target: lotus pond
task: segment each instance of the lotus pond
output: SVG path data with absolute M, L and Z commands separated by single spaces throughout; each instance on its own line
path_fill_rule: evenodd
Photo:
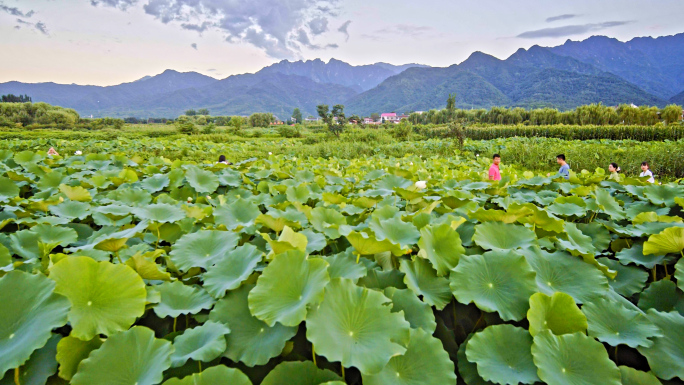
M 359 159 L 321 159 L 276 155 L 229 165 L 99 154 L 50 158 L 43 152 L 1 150 L 0 163 L 0 384 L 151 385 L 338 384 L 496 384 L 605 385 L 674 384 L 684 380 L 684 184 L 651 185 L 635 178 L 615 184 L 600 170 L 575 174 L 567 181 L 505 166 L 501 183 L 485 181 L 483 164 L 460 157 L 375 156 Z

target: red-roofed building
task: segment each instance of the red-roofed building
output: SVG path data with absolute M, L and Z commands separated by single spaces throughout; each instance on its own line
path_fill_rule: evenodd
M 382 113 L 381 116 L 381 122 L 384 123 L 396 123 L 400 121 L 396 113 L 392 112 L 394 113 Z

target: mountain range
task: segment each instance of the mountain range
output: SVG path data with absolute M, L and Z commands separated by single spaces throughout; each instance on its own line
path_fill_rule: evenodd
M 194 72 L 165 71 L 161 74 L 114 86 L 69 85 L 50 83 L 23 83 L 14 81 L 0 84 L 0 94 L 28 94 L 33 100 L 73 108 L 83 116 L 144 117 L 175 117 L 192 108 L 208 108 L 213 115 L 246 115 L 256 112 L 272 112 L 285 120 L 295 107 L 307 114 L 315 114 L 317 104 L 345 104 L 347 114 L 369 115 L 374 112 L 411 112 L 444 107 L 449 94 L 455 93 L 457 106 L 461 108 L 488 108 L 493 106 L 550 107 L 569 109 L 585 104 L 601 102 L 608 105 L 624 103 L 663 106 L 669 103 L 684 104 L 684 33 L 672 36 L 635 38 L 625 43 L 605 36 L 594 36 L 582 41 L 568 41 L 557 47 L 534 47 L 519 50 L 504 60 L 476 51 L 464 62 L 443 68 L 417 64 L 395 65 L 384 63 L 356 66 L 337 60 L 281 61 L 252 74 L 234 75 L 224 79 L 217 79 Z

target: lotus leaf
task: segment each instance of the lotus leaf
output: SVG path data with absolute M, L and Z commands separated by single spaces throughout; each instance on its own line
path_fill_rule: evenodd
M 95 337 L 87 342 L 74 337 L 68 336 L 60 340 L 56 348 L 56 359 L 59 364 L 59 377 L 66 380 L 71 380 L 82 360 L 86 359 L 92 351 L 99 348 L 104 341 L 98 337 Z
M 394 255 L 401 255 L 401 249 L 387 239 L 380 241 L 374 235 L 363 232 L 358 232 L 352 231 L 345 237 L 354 248 L 359 255 L 372 255 L 391 250 Z
M 642 293 L 639 299 L 638 306 L 643 310 L 654 309 L 663 312 L 669 312 L 675 310 L 684 315 L 684 294 L 677 290 L 677 287 L 675 283 L 669 280 L 661 280 L 656 282 L 652 282 Z
M 643 255 L 656 254 L 681 253 L 684 249 L 684 228 L 680 227 L 672 227 L 664 230 L 659 234 L 651 235 L 647 241 L 643 244 Z
M 174 339 L 173 344 L 175 350 L 171 356 L 172 366 L 177 367 L 184 365 L 189 360 L 208 362 L 220 356 L 226 349 L 226 341 L 224 336 L 230 332 L 229 328 L 223 324 L 209 321 L 202 325 L 192 329 L 188 329 Z
M 263 380 L 262 385 L 289 385 L 295 383 L 299 385 L 317 385 L 331 381 L 342 380 L 339 376 L 332 371 L 318 368 L 310 361 L 302 362 L 284 362 L 275 367 Z
M 88 190 L 80 186 L 73 187 L 62 183 L 59 187 L 60 192 L 64 194 L 67 198 L 73 201 L 86 202 L 92 201 L 92 197 Z
M 534 362 L 538 369 L 537 373 L 540 379 L 550 385 L 568 385 L 591 384 L 621 385 L 620 371 L 614 363 L 609 359 L 608 354 L 602 345 L 597 341 L 581 333 L 565 334 L 558 336 L 552 334 L 548 329 L 535 335 L 531 350 Z
M 532 337 L 545 330 L 550 330 L 553 334 L 558 335 L 586 331 L 587 327 L 587 318 L 577 306 L 573 298 L 567 294 L 560 292 L 556 292 L 552 296 L 548 296 L 542 293 L 536 293 L 530 297 L 530 309 L 527 314 L 529 325 L 529 331 Z
M 610 286 L 618 293 L 626 297 L 629 297 L 642 291 L 646 284 L 648 277 L 648 273 L 642 269 L 634 266 L 625 266 L 617 261 L 607 258 L 599 258 L 597 261 L 613 270 L 617 271 L 617 275 L 615 279 L 609 280 Z
M 653 310 L 649 310 L 647 316 L 655 326 L 659 328 L 663 335 L 653 339 L 653 345 L 649 347 L 639 347 L 638 351 L 647 358 L 650 367 L 653 373 L 658 377 L 662 379 L 669 380 L 676 377 L 684 381 L 684 316 L 675 312 L 666 313 Z
M 529 306 L 529 297 L 537 291 L 534 272 L 523 256 L 511 251 L 494 251 L 479 255 L 463 256 L 458 265 L 452 272 L 450 278 L 450 286 L 454 295 L 459 302 L 466 304 L 473 302 L 482 310 L 490 312 L 497 311 L 503 320 L 520 320 L 524 318 Z
M 431 306 L 417 298 L 415 294 L 411 291 L 406 289 L 398 289 L 394 287 L 389 287 L 383 290 L 385 295 L 392 300 L 392 313 L 403 311 L 405 319 L 408 321 L 413 329 L 420 328 L 429 333 L 434 333 L 436 328 L 435 317 L 432 311 Z
M 459 347 L 457 353 L 457 360 L 459 373 L 464 382 L 468 385 L 490 385 L 494 383 L 486 381 L 479 375 L 477 368 L 477 364 L 468 360 L 466 352 L 467 346 L 473 335 L 472 333 Z
M 4 374 L 8 370 L 24 364 L 35 350 L 44 346 L 51 336 L 52 329 L 63 326 L 66 322 L 70 305 L 68 299 L 54 292 L 56 284 L 41 274 L 33 275 L 19 271 L 12 271 L 0 278 L 0 304 L 2 304 L 2 317 L 0 317 L 0 373 Z
M 392 357 L 389 362 L 379 373 L 370 375 L 363 375 L 363 383 L 367 385 L 435 385 L 455 384 L 457 379 L 454 373 L 454 365 L 438 339 L 431 336 L 429 332 L 419 329 L 412 329 L 410 339 L 406 351 L 403 355 Z
M 90 204 L 85 202 L 71 201 L 66 201 L 57 205 L 53 205 L 49 206 L 49 211 L 53 214 L 62 217 L 72 219 L 83 219 L 90 215 Z
M 392 243 L 399 246 L 403 249 L 405 249 L 412 245 L 417 243 L 420 237 L 420 234 L 416 227 L 411 223 L 404 222 L 398 217 L 388 219 L 375 221 L 370 222 L 370 227 L 373 231 L 379 241 L 388 240 Z
M 252 385 L 252 383 L 246 375 L 239 370 L 221 365 L 211 367 L 199 373 L 193 374 L 182 379 L 174 378 L 168 380 L 163 383 L 163 385 Z
M 161 295 L 161 301 L 154 307 L 154 311 L 160 318 L 169 317 L 175 318 L 182 314 L 195 314 L 205 309 L 209 309 L 214 305 L 214 300 L 204 289 L 184 284 L 182 281 L 166 282 L 154 287 Z
M 588 329 L 589 335 L 595 337 L 600 341 L 608 344 L 612 346 L 617 346 L 621 343 L 633 348 L 640 346 L 649 347 L 653 345 L 649 338 L 662 336 L 660 330 L 641 312 L 629 309 L 616 302 L 601 298 L 589 303 L 583 305 L 582 310 L 587 316 L 588 322 Z
M 305 253 L 308 240 L 305 234 L 295 232 L 289 226 L 285 226 L 282 232 L 277 240 L 272 240 L 268 234 L 261 233 L 262 237 L 266 240 L 271 247 L 272 253 L 268 255 L 271 258 L 279 254 L 284 253 L 290 250 L 298 250 Z
M 452 299 L 452 295 L 449 285 L 449 281 L 444 277 L 438 277 L 436 272 L 427 260 L 420 258 L 413 260 L 401 260 L 400 271 L 404 273 L 404 282 L 408 288 L 412 290 L 417 295 L 422 297 L 423 301 L 434 306 L 441 311 Z
M 163 174 L 156 174 L 147 178 L 141 182 L 141 186 L 146 190 L 151 193 L 153 193 L 161 191 L 165 188 L 169 186 L 170 180 L 168 176 Z
M 366 267 L 362 264 L 356 263 L 356 259 L 351 252 L 351 248 L 345 252 L 326 257 L 324 255 L 323 259 L 329 264 L 328 272 L 331 279 L 336 278 L 346 278 L 356 282 L 359 278 L 364 277 L 367 273 Z
M 224 296 L 226 291 L 233 290 L 239 287 L 254 271 L 258 264 L 262 259 L 262 253 L 254 246 L 250 244 L 238 247 L 224 257 L 218 260 L 216 264 L 208 269 L 204 276 L 204 288 L 215 298 L 220 298 Z
M 440 225 L 433 226 L 427 225 L 420 230 L 421 237 L 418 242 L 421 252 L 420 256 L 429 260 L 439 276 L 447 275 L 458 263 L 460 256 L 464 254 L 465 250 L 462 245 L 460 236 L 449 224 L 445 223 Z
M 171 355 L 174 350 L 170 342 L 164 340 L 156 339 L 152 330 L 138 325 L 129 330 L 115 334 L 107 339 L 100 348 L 92 351 L 86 360 L 82 361 L 70 384 L 77 385 L 89 385 L 93 384 L 112 385 L 151 385 L 160 383 L 163 378 L 162 372 L 171 366 Z
M 185 214 L 181 208 L 170 204 L 159 203 L 157 204 L 148 205 L 134 210 L 135 215 L 142 219 L 146 219 L 152 221 L 160 223 L 173 223 L 185 218 Z
M 609 215 L 614 220 L 619 220 L 624 219 L 626 215 L 624 210 L 615 199 L 610 194 L 608 190 L 602 189 L 595 190 L 596 202 L 601 210 Z
M 684 291 L 684 258 L 682 258 L 676 263 L 675 268 L 675 272 L 674 276 L 677 281 L 677 286 L 678 284 L 679 289 Z M 0 253 L 1 255 L 1 251 L 0 249 Z
M 649 372 L 644 372 L 625 366 L 620 366 L 619 368 L 621 373 L 622 385 L 662 385 L 660 381 L 653 374 Z
M 56 352 L 56 348 L 62 337 L 58 334 L 53 334 L 44 346 L 33 353 L 28 361 L 19 369 L 17 378 L 13 376 L 18 372 L 10 371 L 6 373 L 5 377 L 0 379 L 0 384 L 5 385 L 14 385 L 18 384 L 27 385 L 43 385 L 47 383 L 49 377 L 56 373 L 58 364 L 55 358 Z
M 467 344 L 466 353 L 468 361 L 476 363 L 478 373 L 484 380 L 504 385 L 508 384 L 513 385 L 520 383 L 531 384 L 539 380 L 537 376 L 537 369 L 534 364 L 530 350 L 533 340 L 529 332 L 521 328 L 506 324 L 487 327 L 482 331 L 473 335 Z
M 534 244 L 536 240 L 536 236 L 533 231 L 523 226 L 498 222 L 487 222 L 475 226 L 475 231 L 473 240 L 476 244 L 484 249 L 501 250 L 509 250 L 519 248 L 528 247 Z
M 230 232 L 211 230 L 201 230 L 195 233 L 183 235 L 173 246 L 169 257 L 179 270 L 186 271 L 193 267 L 198 267 L 206 269 L 222 260 L 229 253 L 234 250 L 237 245 L 239 238 L 238 234 Z
M 218 188 L 219 184 L 219 180 L 217 176 L 213 173 L 209 171 L 200 169 L 200 168 L 193 166 L 187 168 L 186 175 L 186 179 L 189 185 L 196 191 L 201 194 L 211 194 Z
M 226 336 L 227 349 L 224 355 L 234 361 L 239 361 L 248 366 L 264 365 L 273 357 L 279 355 L 285 346 L 286 342 L 296 334 L 297 328 L 293 327 L 286 327 L 280 324 L 275 324 L 272 328 L 251 314 L 248 305 L 248 295 L 255 285 L 245 284 L 236 290 L 228 292 L 224 298 L 219 300 L 209 316 L 210 321 L 223 323 L 230 328 L 231 333 Z
M 644 188 L 644 194 L 653 204 L 658 205 L 664 205 L 668 207 L 671 207 L 675 205 L 675 198 L 681 197 L 683 193 L 681 188 L 677 186 L 659 185 L 649 185 Z
M 229 230 L 234 230 L 241 226 L 243 227 L 247 227 L 255 224 L 255 220 L 261 213 L 257 205 L 252 202 L 239 198 L 230 204 L 218 207 L 214 212 L 215 223 L 224 225 Z
M 115 265 L 109 262 L 98 262 L 88 257 L 68 257 L 55 264 L 50 271 L 50 278 L 56 282 L 55 292 L 63 295 L 68 298 L 72 305 L 68 318 L 72 328 L 72 335 L 78 339 L 89 340 L 99 334 L 110 335 L 129 328 L 143 313 L 147 294 L 143 280 L 134 270 L 125 265 Z
M 329 208 L 318 207 L 311 210 L 311 224 L 313 225 L 314 229 L 325 234 L 329 239 L 336 239 L 340 237 L 339 226 L 347 224 L 345 217 L 337 211 Z
M 393 355 L 404 354 L 410 335 L 410 324 L 398 313 L 391 313 L 390 307 L 384 305 L 391 301 L 380 293 L 356 286 L 351 280 L 335 278 L 326 286 L 324 299 L 320 306 L 311 310 L 306 318 L 307 339 L 314 344 L 317 354 L 324 356 L 330 361 L 340 361 L 344 367 L 358 367 L 362 374 L 375 374 L 381 371 Z
M 655 255 L 645 255 L 643 251 L 643 244 L 634 244 L 632 247 L 623 249 L 615 254 L 616 258 L 618 258 L 621 264 L 626 265 L 633 263 L 644 267 L 648 269 L 652 269 L 655 266 L 664 262 L 667 257 L 665 254 Z
M 327 270 L 328 264 L 323 259 L 317 258 L 308 259 L 304 253 L 297 251 L 291 251 L 279 255 L 265 268 L 257 281 L 256 287 L 250 291 L 248 299 L 251 313 L 257 318 L 265 322 L 272 327 L 277 322 L 286 326 L 296 326 L 306 318 L 307 309 L 319 304 L 323 297 L 323 290 L 330 280 Z

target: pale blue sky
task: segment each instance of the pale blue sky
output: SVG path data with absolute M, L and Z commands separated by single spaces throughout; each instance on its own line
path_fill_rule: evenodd
M 462 62 L 474 51 L 482 51 L 504 59 L 521 47 L 527 48 L 535 44 L 546 46 L 562 44 L 567 39 L 580 40 L 596 34 L 614 37 L 624 41 L 639 36 L 661 36 L 684 32 L 684 0 L 587 0 L 559 1 L 537 0 L 409 0 L 53 0 L 0 0 L 0 81 L 44 82 L 111 85 L 159 73 L 168 68 L 180 71 L 195 71 L 219 78 L 254 71 L 281 59 L 339 59 L 357 65 L 382 61 L 397 64 L 416 62 L 436 66 L 445 66 Z

